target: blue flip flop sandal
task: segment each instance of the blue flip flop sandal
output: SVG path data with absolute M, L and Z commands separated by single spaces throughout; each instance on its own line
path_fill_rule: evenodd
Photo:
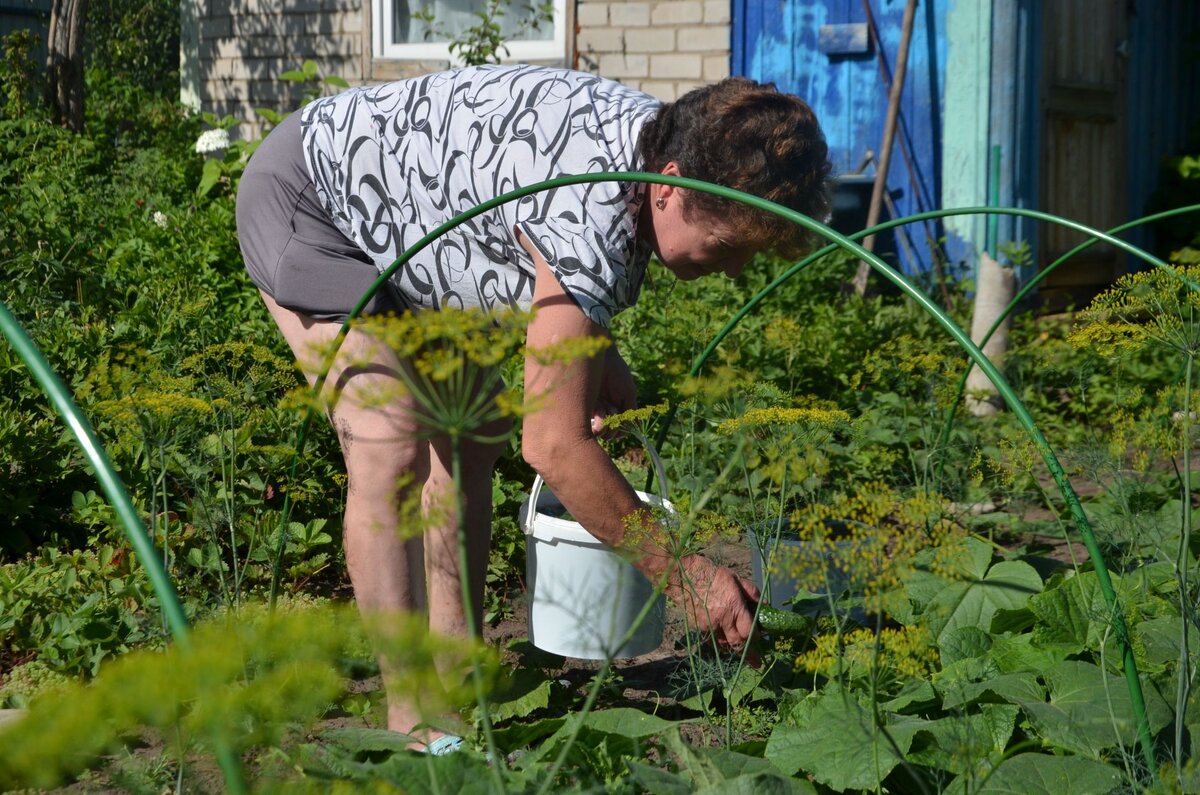
M 453 735 L 443 735 L 427 745 L 426 749 L 426 753 L 439 756 L 454 753 L 461 750 L 463 743 L 463 738 Z

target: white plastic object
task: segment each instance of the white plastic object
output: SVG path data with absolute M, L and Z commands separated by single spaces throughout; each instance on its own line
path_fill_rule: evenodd
M 519 517 L 527 539 L 527 586 L 529 593 L 529 639 L 538 649 L 573 658 L 593 660 L 626 658 L 646 654 L 662 644 L 666 601 L 661 594 L 655 597 L 653 586 L 636 568 L 576 522 L 558 518 L 552 514 L 563 506 L 537 475 L 528 500 L 522 504 Z M 661 495 L 635 492 L 644 503 L 673 510 L 666 497 L 663 467 L 656 450 L 644 439 L 640 439 L 651 456 Z M 644 619 L 622 644 L 645 604 L 655 600 Z
M 837 567 L 830 553 L 825 555 L 828 561 L 825 574 L 828 591 L 813 592 L 803 588 L 789 568 L 789 561 L 808 559 L 802 551 L 805 543 L 798 540 L 791 532 L 790 522 L 784 518 L 781 527 L 770 521 L 748 527 L 746 537 L 751 550 L 752 579 L 762 595 L 764 603 L 776 608 L 784 608 L 799 596 L 829 596 L 830 590 L 835 599 L 843 594 L 849 585 L 848 576 Z M 850 550 L 850 541 L 835 541 L 833 546 L 843 552 Z M 802 567 L 809 570 L 813 567 L 811 562 Z

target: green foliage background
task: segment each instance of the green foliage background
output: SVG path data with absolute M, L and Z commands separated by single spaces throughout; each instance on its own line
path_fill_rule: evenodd
M 684 398 L 664 446 L 672 497 L 699 548 L 766 521 L 780 527 L 807 523 L 809 558 L 795 559 L 793 575 L 828 577 L 830 554 L 852 549 L 837 575 L 856 585 L 837 603 L 813 593 L 791 606 L 812 618 L 813 636 L 764 648 L 768 664 L 759 670 L 691 646 L 687 663 L 667 685 L 676 711 L 671 717 L 642 713 L 625 703 L 615 674 L 600 672 L 605 709 L 583 716 L 584 699 L 554 674 L 563 662 L 523 649 L 493 702 L 497 748 L 512 757 L 511 791 L 1111 791 L 1149 786 L 1131 749 L 1130 707 L 1120 678 L 1119 653 L 1091 566 L 1047 557 L 1040 537 L 1074 538 L 1061 498 L 1047 491 L 1045 474 L 1008 415 L 982 422 L 959 416 L 944 445 L 941 432 L 966 360 L 927 316 L 891 294 L 847 300 L 840 294 L 854 261 L 837 254 L 790 281 L 747 318 L 696 380 L 687 377 L 691 361 L 739 307 L 791 263 L 762 258 L 738 281 L 678 282 L 653 269 L 638 305 L 618 318 L 615 334 L 641 388 L 641 403 Z M 294 594 L 344 595 L 339 539 L 344 483 L 332 437 L 320 422 L 296 479 L 286 473 L 301 402 L 291 358 L 241 267 L 232 211 L 237 179 L 253 141 L 207 159 L 193 149 L 202 128 L 230 122 L 187 115 L 171 98 L 177 90 L 177 9 L 167 1 L 91 3 L 87 130 L 76 136 L 46 122 L 34 90 L 28 39 L 10 38 L 0 63 L 0 294 L 88 413 L 126 480 L 193 619 L 237 617 L 267 587 L 273 550 L 283 548 L 286 588 Z M 76 736 L 90 737 L 86 750 L 99 755 L 146 725 L 178 733 L 177 761 L 192 751 L 206 719 L 236 739 L 238 750 L 270 745 L 281 780 L 408 788 L 441 776 L 441 786 L 489 787 L 479 755 L 433 762 L 408 753 L 393 734 L 349 729 L 316 742 L 285 735 L 322 715 L 369 713 L 374 705 L 339 692 L 345 681 L 373 668 L 347 619 L 311 614 L 330 632 L 305 646 L 307 616 L 260 635 L 258 617 L 193 656 L 170 646 L 144 572 L 95 489 L 95 479 L 13 351 L 0 346 L 0 706 L 26 706 L 45 696 L 37 726 L 45 762 L 39 773 L 0 753 L 0 779 L 51 784 L 95 761 L 71 756 Z M 1166 782 L 1185 792 L 1195 785 L 1200 715 L 1184 681 L 1196 669 L 1196 549 L 1184 529 L 1193 526 L 1192 479 L 1179 450 L 1194 444 L 1192 424 L 1180 422 L 1200 409 L 1185 377 L 1196 345 L 1127 345 L 1115 352 L 1079 339 L 1110 341 L 1147 317 L 1195 330 L 1191 297 L 1176 295 L 1174 282 L 1133 279 L 1074 330 L 1075 318 L 1018 318 L 1005 371 L 1069 464 L 1072 476 L 1093 486 L 1087 498 L 1132 626 Z M 493 483 L 496 517 L 487 619 L 507 616 L 524 573 L 524 540 L 514 518 L 531 478 L 515 437 Z M 221 720 L 188 707 L 219 672 Z M 432 651 L 400 638 L 426 664 L 413 668 L 421 688 L 437 679 Z M 625 441 L 611 449 L 633 478 L 644 473 L 644 456 Z M 956 285 L 950 314 L 967 326 L 970 285 Z M 299 647 L 312 668 L 295 677 L 280 659 Z M 162 701 L 122 713 L 151 682 Z M 51 692 L 69 683 L 97 679 L 65 703 Z M 297 502 L 288 527 L 279 528 L 282 493 Z M 792 419 L 727 432 L 749 416 Z M 92 713 L 61 718 L 84 691 Z M 318 84 L 314 64 L 284 79 Z M 92 732 L 107 709 L 125 722 Z M 851 528 L 852 542 L 830 540 L 828 527 Z M 1187 158 L 1175 163 L 1182 180 L 1195 178 Z M 305 691 L 284 707 L 271 693 Z M 509 381 L 519 383 L 519 364 L 505 365 Z

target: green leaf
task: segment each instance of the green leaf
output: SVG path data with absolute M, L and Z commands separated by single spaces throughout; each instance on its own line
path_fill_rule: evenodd
M 727 780 L 713 786 L 696 790 L 697 795 L 816 795 L 816 790 L 806 781 L 786 777 L 780 774 L 771 772 L 762 772 Z
M 514 718 L 523 718 L 538 710 L 547 708 L 550 703 L 552 682 L 540 671 L 522 668 L 516 670 L 506 689 L 489 702 L 490 715 L 493 721 L 498 722 Z
M 1098 666 L 1081 661 L 1067 660 L 1047 670 L 1044 675 L 1049 690 L 1049 700 L 1014 699 L 1028 717 L 1035 731 L 1050 745 L 1093 758 L 1101 758 L 1106 750 L 1124 744 L 1132 743 L 1137 734 L 1130 696 L 1124 679 L 1104 672 Z M 1171 710 L 1154 689 L 1146 688 L 1145 695 L 1151 734 L 1156 733 L 1171 720 Z
M 675 733 L 668 738 L 668 744 L 679 757 L 680 774 L 675 774 L 632 760 L 626 762 L 633 778 L 640 785 L 642 791 L 665 795 L 761 795 L 775 793 L 782 795 L 815 795 L 815 790 L 808 782 L 785 776 L 767 761 L 721 748 L 695 748 L 686 744 Z
M 272 109 L 264 108 L 255 108 L 254 112 L 269 123 L 273 125 L 277 125 L 286 118 L 286 115 L 278 112 Z
M 1021 608 L 1042 589 L 1042 579 L 1033 567 L 1022 561 L 1001 561 L 990 568 L 985 576 L 966 582 L 952 583 L 935 598 L 927 610 L 931 628 L 935 633 L 939 647 L 948 634 L 965 625 L 985 630 L 990 629 L 993 617 L 999 609 L 1013 610 Z
M 610 753 L 615 753 L 617 759 L 622 752 L 633 753 L 642 739 L 673 730 L 680 723 L 663 719 L 632 708 L 617 708 L 593 712 L 582 718 L 583 726 L 579 731 L 576 744 L 597 747 L 602 743 L 608 742 L 611 746 Z M 542 745 L 523 756 L 520 763 L 521 768 L 535 765 L 544 758 L 556 755 L 581 719 L 578 714 L 574 714 L 561 722 L 555 732 Z
M 682 740 L 677 730 L 663 736 L 667 749 L 678 758 L 678 764 L 694 790 L 699 791 L 716 786 L 724 781 L 763 773 L 776 774 L 780 772 L 772 763 L 762 758 L 722 748 L 699 748 L 691 746 Z
M 1120 785 L 1122 778 L 1120 771 L 1110 765 L 1076 757 L 1062 757 L 1033 753 L 1023 753 L 1006 759 L 981 781 L 979 776 L 957 778 L 946 791 L 947 795 L 1047 795 L 1104 795 Z
M 527 748 L 542 740 L 555 734 L 566 723 L 564 718 L 548 718 L 528 723 L 514 723 L 508 726 L 496 728 L 493 734 L 498 746 L 507 752 Z
M 981 701 L 1001 700 L 1014 703 L 1025 700 L 1043 700 L 1046 692 L 1037 680 L 1037 675 L 1032 672 L 1023 672 L 999 674 L 992 660 L 971 659 L 962 661 L 940 672 L 934 679 L 934 686 L 942 696 L 943 709 L 952 709 Z
M 818 782 L 836 790 L 876 788 L 899 763 L 911 746 L 914 735 L 927 725 L 928 721 L 904 716 L 885 716 L 887 725 L 876 727 L 872 713 L 855 696 L 828 689 L 805 700 L 792 716 L 800 726 L 778 724 L 768 740 L 766 757 L 785 773 L 792 775 L 803 769 Z
M 1137 622 L 1131 630 L 1136 640 L 1134 645 L 1138 652 L 1139 671 L 1146 673 L 1164 669 L 1178 662 L 1181 649 L 1180 639 L 1183 631 L 1180 618 L 1171 616 Z M 1192 622 L 1187 621 L 1188 645 L 1193 654 L 1200 648 L 1200 635 Z
M 982 706 L 977 713 L 942 718 L 928 723 L 922 733 L 928 733 L 932 742 L 921 743 L 921 748 L 914 749 L 906 756 L 909 762 L 959 774 L 975 769 L 979 761 L 1004 750 L 1012 736 L 1019 707 L 1009 704 L 990 704 Z
M 965 549 L 950 564 L 950 575 L 953 579 L 932 573 L 935 551 L 923 549 L 916 558 L 916 569 L 902 582 L 902 591 L 912 609 L 910 614 L 902 610 L 892 616 L 902 623 L 911 624 L 956 580 L 976 580 L 983 577 L 992 559 L 993 550 L 991 546 L 975 538 L 968 538 Z
M 209 159 L 204 162 L 201 178 L 196 189 L 196 195 L 199 197 L 207 196 L 217 183 L 222 174 L 222 165 L 220 161 L 215 159 Z
M 642 738 L 659 734 L 678 725 L 678 722 L 657 717 L 633 708 L 617 708 L 593 712 L 586 717 L 585 725 L 598 731 L 619 735 L 630 738 Z
M 364 777 L 367 781 L 374 779 L 389 782 L 407 795 L 443 795 L 450 792 L 459 795 L 490 795 L 493 791 L 492 779 L 488 774 L 484 757 L 473 751 L 463 751 L 434 757 L 420 754 L 395 755 L 375 767 L 376 776 Z
M 948 632 L 944 632 L 938 644 L 942 664 L 945 666 L 963 659 L 982 656 L 988 652 L 992 645 L 991 636 L 981 628 L 974 626 L 962 626 Z
M 1046 646 L 1034 644 L 1031 632 L 1017 635 L 1008 635 L 994 636 L 989 656 L 999 671 L 1005 673 L 1028 672 L 1040 672 L 1065 659 L 1073 652 L 1073 647 L 1060 645 Z
M 1179 156 L 1176 166 L 1179 175 L 1187 179 L 1200 177 L 1200 158 L 1189 156 Z
M 1011 609 L 1003 608 L 997 609 L 992 619 L 990 629 L 992 633 L 998 634 L 1022 632 L 1028 629 L 1035 623 L 1036 617 L 1027 606 L 1019 609 Z
M 1029 607 L 1039 619 L 1032 635 L 1037 644 L 1061 644 L 1069 646 L 1076 652 L 1099 647 L 1112 628 L 1111 612 L 1094 572 L 1084 572 L 1065 580 L 1062 584 L 1029 599 Z
M 674 774 L 657 767 L 636 760 L 625 760 L 626 765 L 634 781 L 639 784 L 642 791 L 654 793 L 658 795 L 692 795 L 694 789 L 690 780 L 680 775 Z
M 922 679 L 908 682 L 891 700 L 881 703 L 879 707 L 890 712 L 904 712 L 914 705 L 921 707 L 932 705 L 938 700 L 938 695 L 931 683 Z
M 406 750 L 409 743 L 416 739 L 401 733 L 383 729 L 375 729 L 359 727 L 343 727 L 327 730 L 321 734 L 321 739 L 330 741 L 340 748 L 354 754 L 379 751 L 400 752 Z

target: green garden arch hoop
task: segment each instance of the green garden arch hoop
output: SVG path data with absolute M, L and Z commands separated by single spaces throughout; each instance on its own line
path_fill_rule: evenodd
M 319 395 L 341 342 L 372 296 L 409 260 L 439 237 L 467 221 L 498 206 L 535 193 L 569 185 L 600 182 L 629 182 L 663 184 L 710 193 L 781 217 L 829 239 L 831 243 L 790 268 L 741 308 L 692 365 L 696 373 L 723 338 L 758 304 L 786 280 L 823 255 L 840 248 L 864 261 L 932 316 L 994 384 L 1043 457 L 1071 512 L 1090 554 L 1117 633 L 1143 755 L 1152 773 L 1157 767 L 1139 677 L 1124 616 L 1090 523 L 1054 452 L 1026 408 L 1001 373 L 963 331 L 936 304 L 905 277 L 853 241 L 902 224 L 955 215 L 1006 214 L 1028 217 L 1072 228 L 1088 236 L 1089 241 L 1061 258 L 1023 289 L 1005 311 L 1006 316 L 1044 275 L 1084 247 L 1102 241 L 1173 273 L 1197 290 L 1197 285 L 1185 279 L 1164 262 L 1130 244 L 1082 224 L 1033 210 L 981 207 L 927 212 L 890 221 L 847 237 L 791 209 L 733 189 L 683 177 L 637 172 L 609 172 L 560 177 L 511 191 L 467 210 L 430 231 L 386 268 L 353 307 L 319 373 L 312 392 Z M 26 364 L 96 471 L 97 478 L 134 549 L 146 568 L 176 643 L 186 649 L 191 644 L 187 623 L 171 580 L 158 561 L 151 542 L 121 480 L 87 420 L 60 379 L 8 309 L 0 301 L 0 329 Z M 239 762 L 219 737 L 216 750 L 228 787 L 235 792 L 246 791 Z M 309 407 L 299 431 L 290 473 L 293 478 L 315 411 Z M 1199 209 L 1199 204 L 1134 221 L 1113 229 L 1114 233 L 1140 223 Z M 273 605 L 283 556 L 276 554 L 270 596 Z M 285 493 L 281 525 L 286 526 L 291 507 L 290 496 Z

